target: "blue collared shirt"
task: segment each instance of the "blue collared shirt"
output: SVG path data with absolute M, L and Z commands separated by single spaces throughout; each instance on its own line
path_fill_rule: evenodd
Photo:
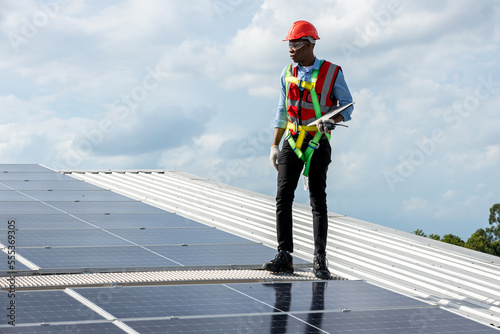
M 288 121 L 286 106 L 286 89 L 285 78 L 288 65 L 283 70 L 281 76 L 281 92 L 274 126 L 280 128 L 286 128 Z M 331 99 L 338 99 L 340 106 L 345 105 L 352 102 L 352 97 L 345 81 L 342 71 L 339 71 L 332 91 Z M 303 81 L 310 82 L 314 68 L 319 70 L 320 64 L 318 58 L 315 58 L 315 63 L 311 66 L 306 68 L 297 63 L 293 63 L 293 67 L 298 66 L 297 77 L 301 82 Z M 350 121 L 353 109 L 353 105 L 340 113 L 343 117 L 345 121 Z M 305 88 L 299 88 L 302 90 Z

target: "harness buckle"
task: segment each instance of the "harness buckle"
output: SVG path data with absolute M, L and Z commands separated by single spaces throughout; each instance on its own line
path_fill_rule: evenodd
M 318 148 L 319 148 L 320 144 L 319 142 L 317 143 L 315 143 L 312 141 L 309 142 L 309 147 L 310 147 L 315 150 Z

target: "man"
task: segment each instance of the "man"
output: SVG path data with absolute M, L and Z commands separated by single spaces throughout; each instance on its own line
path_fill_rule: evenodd
M 271 164 L 278 170 L 276 205 L 276 220 L 278 247 L 278 256 L 263 265 L 263 269 L 273 272 L 293 272 L 293 259 L 291 255 L 293 251 L 292 220 L 292 206 L 295 192 L 302 169 L 307 178 L 313 217 L 314 248 L 313 271 L 317 278 L 330 279 L 331 275 L 327 267 L 326 252 L 328 217 L 326 190 L 328 165 L 331 161 L 331 148 L 329 142 L 330 130 L 334 129 L 336 123 L 350 120 L 353 107 L 349 107 L 330 119 L 312 127 L 307 125 L 338 105 L 343 106 L 353 101 L 340 67 L 329 62 L 316 58 L 314 54 L 315 43 L 319 38 L 316 28 L 308 21 L 297 21 L 291 27 L 285 40 L 289 42 L 289 51 L 293 64 L 286 66 L 281 75 L 281 93 L 275 123 L 275 128 L 270 158 Z M 286 130 L 286 135 L 281 152 L 278 147 Z

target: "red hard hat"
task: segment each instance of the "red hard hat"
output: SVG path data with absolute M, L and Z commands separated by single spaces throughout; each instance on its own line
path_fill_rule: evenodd
M 290 40 L 299 39 L 303 37 L 309 36 L 315 39 L 316 40 L 320 39 L 317 31 L 315 27 L 310 23 L 306 21 L 302 20 L 301 21 L 297 21 L 293 24 L 289 30 L 285 40 L 282 41 L 285 41 Z

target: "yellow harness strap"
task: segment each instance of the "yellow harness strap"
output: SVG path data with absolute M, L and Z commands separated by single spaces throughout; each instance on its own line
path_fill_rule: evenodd
M 285 76 L 285 82 L 293 83 L 298 86 L 299 86 L 308 90 L 312 90 L 315 86 L 315 82 L 310 82 L 302 81 L 299 85 L 299 81 L 300 81 L 297 77 L 289 76 Z
M 306 134 L 306 132 L 314 132 L 318 131 L 317 126 L 315 125 L 311 126 L 301 125 L 296 126 L 296 124 L 289 122 L 288 121 L 287 128 L 288 130 L 292 130 L 296 132 L 299 132 L 299 135 L 296 141 L 295 146 L 296 148 L 300 149 L 301 147 Z

